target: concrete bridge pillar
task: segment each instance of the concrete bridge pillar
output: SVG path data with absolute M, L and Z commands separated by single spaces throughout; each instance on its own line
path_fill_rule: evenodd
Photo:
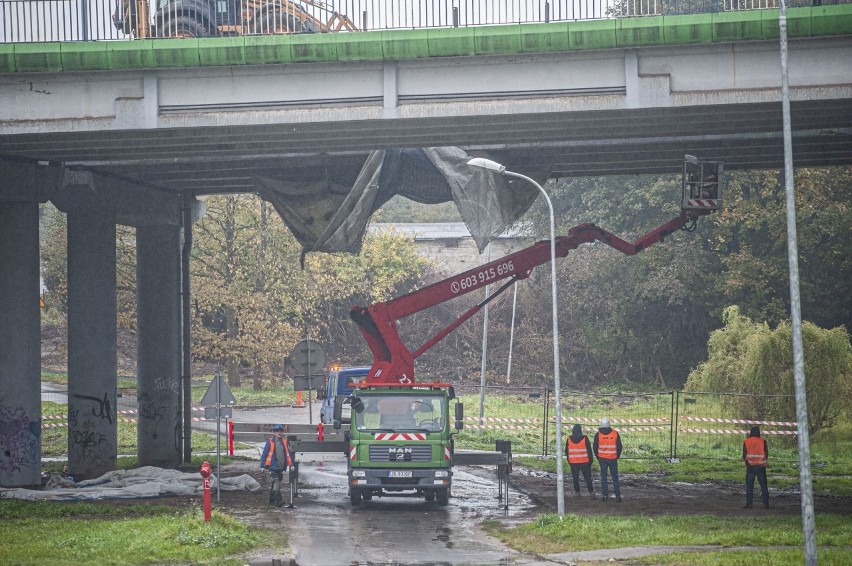
M 175 469 L 180 465 L 182 456 L 182 428 L 180 394 L 181 348 L 180 294 L 181 290 L 180 255 L 181 245 L 180 226 L 166 224 L 140 226 L 136 228 L 137 260 L 137 349 L 138 425 L 137 432 L 139 464 Z
M 0 487 L 40 486 L 41 478 L 40 316 L 39 299 L 40 289 L 38 207 L 55 184 L 59 174 L 58 170 L 19 163 L 0 162 Z
M 41 482 L 41 437 L 39 272 L 38 203 L 0 201 L 0 487 L 11 487 L 35 485 Z
M 117 452 L 117 425 L 116 402 L 117 373 L 116 288 L 116 232 L 114 214 L 103 202 L 89 173 L 68 172 L 63 187 L 67 205 L 68 275 L 68 471 L 77 479 L 93 478 L 115 469 Z

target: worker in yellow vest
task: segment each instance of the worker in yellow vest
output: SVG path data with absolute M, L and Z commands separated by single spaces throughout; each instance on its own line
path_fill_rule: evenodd
M 768 447 L 765 438 L 761 437 L 759 426 L 755 425 L 751 427 L 750 433 L 743 443 L 742 458 L 746 466 L 746 503 L 744 508 L 752 508 L 753 502 L 754 481 L 756 476 L 760 485 L 764 509 L 769 507 L 769 497 L 766 472 L 768 461 Z
M 565 454 L 571 470 L 575 497 L 580 497 L 580 488 L 579 475 L 582 474 L 591 498 L 595 497 L 591 474 L 591 465 L 593 453 L 591 444 L 587 436 L 583 434 L 581 424 L 575 424 L 572 430 L 572 434 L 566 441 L 565 450 Z
M 594 438 L 593 451 L 598 460 L 601 470 L 601 479 L 602 501 L 607 501 L 608 495 L 607 474 L 611 473 L 616 502 L 622 502 L 618 472 L 618 459 L 622 451 L 622 443 L 619 433 L 614 429 L 610 427 L 610 422 L 608 418 L 602 418 L 600 427 Z

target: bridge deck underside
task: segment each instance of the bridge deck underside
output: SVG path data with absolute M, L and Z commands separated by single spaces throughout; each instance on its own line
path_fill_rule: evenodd
M 780 102 L 737 105 L 506 115 L 289 124 L 283 124 L 15 135 L 0 137 L 0 157 L 60 162 L 174 192 L 192 191 L 197 194 L 255 191 L 254 174 L 294 181 L 330 181 L 347 186 L 355 179 L 370 149 L 446 146 L 457 146 L 474 153 L 483 152 L 514 170 L 529 173 L 547 172 L 551 177 L 576 177 L 621 174 L 668 173 L 678 171 L 684 152 L 725 162 L 728 169 L 782 168 L 783 164 L 782 116 Z M 793 101 L 792 120 L 794 159 L 797 167 L 852 164 L 852 100 Z

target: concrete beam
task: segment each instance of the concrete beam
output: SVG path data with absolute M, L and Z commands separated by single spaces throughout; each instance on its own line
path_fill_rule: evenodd
M 65 170 L 56 190 L 53 194 L 51 200 L 59 210 L 68 213 L 74 205 L 73 199 L 84 197 L 100 210 L 111 215 L 117 224 L 132 226 L 155 225 L 153 224 L 181 226 L 181 200 L 178 195 L 161 191 L 88 171 Z M 79 187 L 87 187 L 86 191 L 75 191 Z

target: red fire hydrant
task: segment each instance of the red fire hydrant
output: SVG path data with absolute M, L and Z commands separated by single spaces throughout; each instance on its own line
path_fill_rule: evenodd
M 317 439 L 319 442 L 323 442 L 324 440 L 323 424 L 324 423 L 320 422 L 317 425 Z
M 234 425 L 233 421 L 228 420 L 228 452 L 229 456 L 234 456 Z
M 211 503 L 210 482 L 210 478 L 212 471 L 208 461 L 203 461 L 200 472 L 203 479 L 203 495 L 204 517 L 204 522 L 209 522 L 211 517 Z

